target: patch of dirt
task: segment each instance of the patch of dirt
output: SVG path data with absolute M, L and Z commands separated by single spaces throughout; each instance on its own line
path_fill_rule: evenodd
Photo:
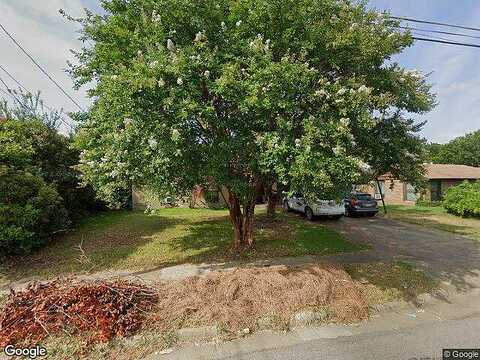
M 246 328 L 255 329 L 257 319 L 272 313 L 286 323 L 298 311 L 308 309 L 328 309 L 332 314 L 331 321 L 343 323 L 356 322 L 368 318 L 368 305 L 366 299 L 347 273 L 341 268 L 331 265 L 318 265 L 288 268 L 284 266 L 277 266 L 269 268 L 242 268 L 231 271 L 211 273 L 204 277 L 191 277 L 183 280 L 159 283 L 159 301 L 156 316 L 161 328 L 168 329 L 173 327 L 198 326 L 216 324 L 233 333 Z
M 267 216 L 258 216 L 256 220 L 255 226 L 255 230 L 261 237 L 263 241 L 274 241 L 280 238 L 291 238 L 295 231 L 295 226 L 293 226 L 279 217 L 271 218 Z
M 146 312 L 152 308 L 157 299 L 156 292 L 144 286 L 126 282 L 108 282 L 100 281 L 91 283 L 83 282 L 61 281 L 57 280 L 45 284 L 33 283 L 25 290 L 11 293 L 6 303 L 0 313 L 0 348 L 9 344 L 34 345 L 49 335 L 58 333 L 75 334 L 85 334 L 87 343 L 92 342 L 107 341 L 116 336 L 128 336 L 140 329 Z

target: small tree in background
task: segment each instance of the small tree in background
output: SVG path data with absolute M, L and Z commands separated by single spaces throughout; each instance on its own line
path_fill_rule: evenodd
M 397 31 L 398 22 L 352 1 L 322 0 L 246 0 L 233 2 L 224 0 L 138 0 L 134 1 L 106 0 L 102 2 L 106 15 L 89 14 L 82 20 L 84 40 L 90 40 L 94 45 L 77 54 L 80 64 L 71 68 L 78 86 L 95 81 L 91 95 L 96 99 L 88 120 L 82 125 L 77 142 L 83 150 L 81 167 L 86 179 L 108 198 L 114 184 L 136 184 L 174 193 L 189 192 L 196 185 L 205 185 L 212 181 L 229 190 L 228 203 L 235 236 L 234 249 L 253 247 L 253 228 L 256 191 L 273 180 L 293 191 L 302 191 L 307 198 L 334 198 L 358 180 L 367 163 L 377 171 L 391 171 L 406 178 L 418 178 L 421 171 L 420 140 L 416 134 L 421 126 L 405 118 L 406 113 L 423 113 L 435 105 L 429 86 L 418 72 L 406 71 L 389 59 L 413 43 L 411 35 Z
M 0 100 L 0 118 L 9 119 L 27 120 L 38 119 L 42 120 L 43 123 L 52 129 L 58 129 L 60 125 L 63 113 L 63 109 L 58 110 L 47 108 L 40 96 L 40 91 L 33 93 L 23 91 L 22 89 L 16 90 L 9 89 L 9 91 L 17 100 L 10 104 L 4 99 Z

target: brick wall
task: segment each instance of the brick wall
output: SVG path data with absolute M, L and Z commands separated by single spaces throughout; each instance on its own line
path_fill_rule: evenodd
M 391 204 L 414 204 L 414 201 L 409 201 L 405 200 L 405 184 L 399 180 L 385 180 L 385 191 L 384 198 L 386 203 Z
M 405 201 L 405 184 L 398 180 L 392 180 L 386 179 L 388 180 L 384 180 L 385 185 L 383 191 L 384 191 L 383 195 L 385 203 L 390 204 L 414 204 L 414 201 Z M 367 192 L 374 195 L 376 188 L 374 184 L 369 185 L 364 185 L 358 188 L 358 190 Z
M 384 197 L 385 203 L 390 204 L 403 204 L 407 205 L 411 204 L 415 204 L 415 201 L 405 201 L 405 184 L 398 180 L 391 180 L 385 179 Z M 463 182 L 465 180 L 456 180 L 458 179 L 451 180 L 447 179 L 443 179 L 441 182 L 441 193 L 444 194 L 450 187 L 455 186 Z M 366 185 L 358 186 L 357 189 L 359 191 L 363 191 L 374 195 L 376 187 L 372 184 L 373 185 Z M 432 200 L 431 199 L 431 186 L 429 182 L 422 197 L 422 198 L 428 201 Z

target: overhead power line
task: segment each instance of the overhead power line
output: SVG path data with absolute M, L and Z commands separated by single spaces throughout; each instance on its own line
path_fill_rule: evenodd
M 25 91 L 29 92 L 16 78 L 12 75 L 0 64 L 0 69 L 4 71 L 17 85 Z
M 394 16 L 390 16 L 390 18 L 394 19 L 407 21 L 412 22 L 427 24 L 443 26 L 468 30 L 475 31 L 480 31 L 480 28 L 469 27 L 458 25 L 456 25 L 445 23 L 430 21 L 415 19 L 411 18 Z
M 11 90 L 6 82 L 0 76 L 0 82 L 5 86 L 6 90 L 6 91 L 0 88 L 0 91 L 5 94 L 9 95 L 12 99 L 20 104 L 23 108 L 27 110 L 31 110 L 21 101 L 16 97 L 15 93 Z M 26 91 L 26 92 L 31 94 L 31 92 L 22 85 L 10 74 L 8 72 L 4 67 L 0 65 L 0 68 L 10 76 L 20 87 Z M 61 115 L 57 113 L 58 115 L 58 120 L 60 120 L 64 125 L 68 126 L 72 131 L 76 127 L 64 119 Z M 43 100 L 42 102 L 42 106 L 53 112 L 55 111 L 55 110 L 43 103 Z
M 7 70 L 6 71 L 5 67 L 0 64 L 0 69 L 4 71 L 18 86 L 26 92 L 28 93 L 32 93 L 33 92 L 28 89 L 19 81 Z M 42 101 L 44 107 L 51 111 L 55 111 L 54 109 L 48 106 Z
M 0 76 L 0 82 L 5 86 L 6 90 L 0 89 L 1 92 L 8 95 L 9 96 L 15 101 L 19 103 L 20 105 L 26 109 L 27 109 L 25 105 L 21 102 L 9 88 L 8 86 L 2 78 Z
M 423 41 L 440 43 L 454 45 L 460 46 L 471 47 L 480 48 L 480 45 L 476 44 L 462 43 L 444 40 L 430 39 L 432 38 L 411 37 L 415 40 Z
M 49 74 L 20 44 L 18 42 L 5 28 L 0 22 L 0 27 L 5 33 L 14 43 L 39 69 L 47 78 L 53 82 L 60 91 L 82 111 L 84 111 L 84 109 L 65 91 L 61 85 L 60 86 L 56 80 L 51 76 Z
M 11 97 L 14 101 L 18 101 L 12 94 L 7 91 L 6 91 L 1 88 L 0 87 L 0 92 L 1 92 Z
M 436 40 L 452 41 L 452 39 L 444 37 L 437 36 L 435 35 L 427 34 L 415 31 L 411 33 L 413 34 L 414 38 L 415 36 L 424 37 L 428 36 L 429 39 Z
M 480 39 L 480 36 L 469 35 L 465 34 L 449 32 L 436 30 L 428 29 L 423 29 L 414 27 L 406 26 L 397 26 L 397 28 L 399 28 L 407 30 L 417 31 L 430 33 L 434 33 L 448 35 L 464 37 L 472 38 L 476 39 Z

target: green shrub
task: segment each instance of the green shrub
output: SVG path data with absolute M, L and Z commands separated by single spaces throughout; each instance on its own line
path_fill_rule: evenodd
M 52 233 L 65 228 L 68 224 L 67 215 L 62 199 L 57 192 L 54 187 L 47 185 L 40 176 L 23 171 L 1 166 L 0 171 L 0 255 L 19 254 L 28 252 L 44 244 Z
M 0 121 L 0 163 L 19 170 L 23 170 L 42 177 L 46 183 L 53 186 L 62 197 L 70 218 L 77 219 L 88 212 L 102 209 L 104 205 L 95 198 L 95 193 L 91 186 L 81 186 L 80 174 L 76 167 L 79 162 L 80 152 L 72 146 L 72 139 L 59 133 L 54 129 L 50 128 L 41 121 L 33 119 L 27 120 L 20 120 L 11 119 Z
M 448 189 L 444 196 L 443 207 L 450 213 L 461 216 L 469 216 L 480 217 L 480 181 L 474 182 L 468 182 L 466 181 L 461 184 Z

